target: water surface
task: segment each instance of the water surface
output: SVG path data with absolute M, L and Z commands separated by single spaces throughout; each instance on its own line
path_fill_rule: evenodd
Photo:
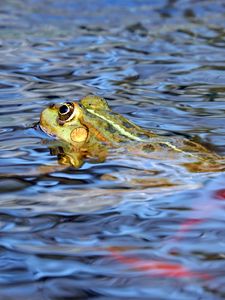
M 198 136 L 220 155 L 225 155 L 225 85 L 224 37 L 225 13 L 224 1 L 150 1 L 140 0 L 112 1 L 108 0 L 84 1 L 38 1 L 32 0 L 18 1 L 10 0 L 0 2 L 0 191 L 1 195 L 0 224 L 0 299 L 155 299 L 225 299 L 225 278 L 224 187 L 225 173 L 190 174 L 183 168 L 132 156 L 111 154 L 106 161 L 100 164 L 85 163 L 79 170 L 59 166 L 56 157 L 51 155 L 41 133 L 33 128 L 43 108 L 54 102 L 77 99 L 91 93 L 105 97 L 114 110 L 123 114 L 139 125 L 169 135 Z M 168 178 L 177 186 L 167 186 L 158 184 L 160 178 Z

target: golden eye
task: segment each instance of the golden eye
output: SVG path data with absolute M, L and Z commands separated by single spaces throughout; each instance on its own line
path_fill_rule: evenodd
M 66 103 L 65 103 L 60 106 L 58 111 L 59 121 L 65 122 L 70 120 L 70 118 L 71 120 L 74 114 L 74 107 L 73 103 L 69 102 L 68 102 Z

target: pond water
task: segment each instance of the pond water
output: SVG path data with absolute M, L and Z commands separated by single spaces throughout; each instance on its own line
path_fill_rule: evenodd
M 0 299 L 102 299 L 177 299 L 182 300 L 205 299 L 225 299 L 225 185 L 225 176 L 223 172 L 194 174 L 180 167 L 136 156 L 112 152 L 105 162 L 93 164 L 87 161 L 80 169 L 60 167 L 56 156 L 50 154 L 44 135 L 33 126 L 39 121 L 40 112 L 51 103 L 80 98 L 90 93 L 105 97 L 114 110 L 123 114 L 140 126 L 168 135 L 177 134 L 190 137 L 196 136 L 221 155 L 225 155 L 225 59 L 225 29 L 225 7 L 223 1 L 129 0 L 122 1 L 116 0 L 68 1 L 56 0 L 9 0 L 0 2 L 0 200 Z M 162 178 L 171 180 L 175 185 L 163 184 Z

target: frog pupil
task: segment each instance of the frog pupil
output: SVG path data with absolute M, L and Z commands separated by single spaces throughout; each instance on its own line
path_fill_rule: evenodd
M 68 106 L 64 104 L 65 105 L 60 106 L 59 110 L 60 114 L 65 114 L 69 112 L 69 107 Z

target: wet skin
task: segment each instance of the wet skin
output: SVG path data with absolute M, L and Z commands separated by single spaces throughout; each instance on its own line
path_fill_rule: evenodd
M 42 111 L 40 119 L 40 126 L 43 131 L 61 141 L 60 147 L 53 147 L 52 152 L 57 155 L 60 163 L 80 167 L 86 159 L 97 162 L 101 162 L 105 160 L 109 149 L 120 147 L 124 147 L 129 151 L 135 154 L 147 156 L 154 159 L 170 159 L 175 160 L 182 157 L 181 164 L 186 166 L 190 171 L 195 172 L 219 171 L 223 170 L 224 165 L 219 162 L 221 158 L 213 152 L 212 152 L 199 143 L 180 137 L 170 137 L 158 135 L 151 131 L 142 128 L 131 122 L 123 116 L 112 111 L 105 100 L 97 96 L 87 96 L 77 102 L 67 102 L 58 104 L 54 104 Z

